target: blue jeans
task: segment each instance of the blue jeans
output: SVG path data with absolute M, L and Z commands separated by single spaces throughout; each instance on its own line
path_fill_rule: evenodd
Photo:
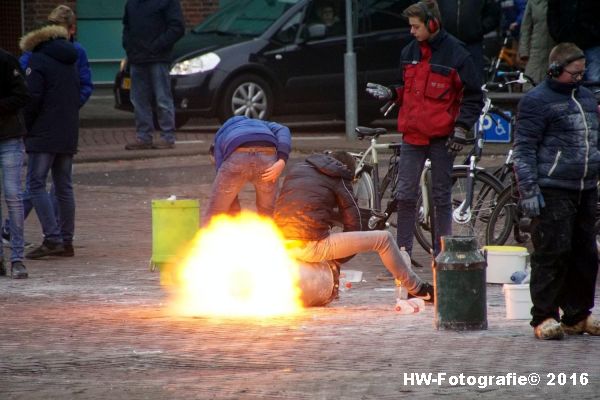
M 274 150 L 272 153 L 252 152 L 234 152 L 224 161 L 218 171 L 213 185 L 210 197 L 204 212 L 202 226 L 207 225 L 212 217 L 229 212 L 232 205 L 243 187 L 247 183 L 252 183 L 256 193 L 256 206 L 259 214 L 270 216 L 273 214 L 277 190 L 277 182 L 264 182 L 261 176 L 265 169 L 273 165 L 277 160 L 277 156 Z
M 395 278 L 401 281 L 403 286 L 411 293 L 415 293 L 420 290 L 423 282 L 417 274 L 412 270 L 410 258 L 406 252 L 402 252 L 396 245 L 392 234 L 388 231 L 361 231 L 359 232 L 343 232 L 330 234 L 327 238 L 316 241 L 301 242 L 292 240 L 288 244 L 288 249 L 295 258 L 308 262 L 318 262 L 326 260 L 335 260 L 361 253 L 374 251 L 378 253 L 384 265 Z
M 21 171 L 25 153 L 23 139 L 9 139 L 0 141 L 0 167 L 2 171 L 2 186 L 7 207 L 10 224 L 10 231 L 11 261 L 22 261 L 24 250 L 24 218 L 23 213 L 22 190 Z M 0 257 L 3 257 L 3 249 L 0 244 Z
M 452 206 L 451 202 L 452 180 L 451 176 L 454 158 L 448 152 L 445 145 L 447 138 L 436 138 L 431 140 L 429 145 L 414 145 L 403 143 L 398 163 L 398 183 L 396 195 L 398 200 L 397 219 L 397 243 L 399 247 L 404 247 L 411 255 L 413 242 L 413 236 L 416 214 L 416 204 L 419 193 L 419 184 L 420 176 L 427 158 L 431 160 L 433 206 L 430 212 L 434 212 L 435 231 L 434 252 L 436 256 L 440 251 L 440 236 L 450 235 L 452 230 Z
M 134 112 L 136 124 L 137 139 L 144 142 L 148 143 L 152 142 L 152 134 L 154 130 L 153 114 L 153 110 L 156 109 L 162 138 L 169 143 L 174 143 L 175 119 L 174 107 L 171 89 L 169 70 L 169 65 L 165 63 L 156 63 L 152 64 L 133 64 L 130 66 L 131 80 L 131 100 L 134 106 Z
M 584 52 L 586 59 L 586 67 L 585 80 L 592 81 L 600 81 L 600 46 L 597 46 L 586 49 Z
M 28 153 L 28 166 L 25 198 L 31 201 L 41 224 L 45 240 L 54 243 L 72 244 L 74 232 L 75 218 L 75 202 L 72 184 L 72 166 L 73 156 L 69 154 L 45 153 L 33 153 Z M 52 180 L 58 207 L 57 213 L 55 212 L 51 196 L 46 189 L 46 181 L 50 170 L 52 174 Z M 60 227 L 57 221 L 56 214 L 60 221 Z

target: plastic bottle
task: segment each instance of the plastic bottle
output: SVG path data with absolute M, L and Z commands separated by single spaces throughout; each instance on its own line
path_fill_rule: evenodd
M 396 303 L 395 310 L 401 314 L 411 314 L 419 311 L 416 308 L 407 300 L 397 298 Z
M 511 281 L 516 284 L 521 284 L 526 277 L 527 276 L 527 272 L 523 271 L 515 271 L 510 277 Z
M 419 312 L 425 308 L 425 302 L 423 299 L 419 298 L 410 298 L 412 299 L 408 299 L 408 301 L 414 309 L 414 312 Z

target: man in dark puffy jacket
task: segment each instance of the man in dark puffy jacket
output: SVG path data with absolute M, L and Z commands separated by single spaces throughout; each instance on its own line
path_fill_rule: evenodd
M 371 83 L 367 84 L 367 92 L 379 99 L 394 101 L 400 108 L 398 118 L 398 131 L 404 135 L 399 164 L 398 183 L 396 195 L 398 202 L 398 224 L 397 234 L 398 246 L 411 253 L 413 242 L 413 229 L 415 221 L 419 179 L 427 157 L 432 161 L 433 201 L 435 213 L 435 233 L 434 250 L 436 254 L 440 251 L 440 237 L 451 234 L 452 224 L 451 192 L 453 183 L 451 177 L 454 157 L 466 143 L 466 135 L 477 119 L 483 105 L 479 71 L 475 67 L 471 56 L 462 43 L 442 29 L 439 12 L 435 0 L 427 0 L 409 6 L 403 13 L 409 20 L 411 34 L 416 38 L 401 51 L 402 80 L 395 89 Z
M 412 297 L 419 297 L 429 302 L 433 302 L 433 288 L 429 283 L 422 281 L 411 268 L 410 258 L 407 253 L 398 248 L 391 233 L 387 231 L 362 231 L 360 213 L 352 191 L 352 181 L 354 177 L 355 162 L 352 156 L 345 152 L 336 152 L 331 155 L 319 154 L 310 155 L 304 162 L 295 165 L 286 176 L 275 208 L 274 219 L 288 241 L 288 245 L 294 256 L 300 260 L 308 262 L 316 262 L 334 260 L 345 262 L 357 253 L 374 251 L 378 252 L 385 266 L 395 279 L 397 284 L 404 286 Z M 341 215 L 344 228 L 344 232 L 331 233 L 331 228 L 334 221 L 336 208 Z
M 25 128 L 22 121 L 21 111 L 29 100 L 28 90 L 21 70 L 15 57 L 0 48 L 0 167 L 2 174 L 2 188 L 7 206 L 10 223 L 11 269 L 11 277 L 16 279 L 29 277 L 27 271 L 22 261 L 24 253 L 23 231 L 24 219 L 23 212 L 21 170 L 23 164 L 24 154 L 23 137 L 25 133 Z M 0 276 L 6 275 L 3 252 L 3 247 L 0 243 Z
M 136 123 L 136 142 L 127 144 L 124 149 L 130 150 L 151 149 L 166 149 L 173 148 L 175 144 L 175 115 L 169 75 L 172 48 L 178 39 L 183 36 L 185 28 L 179 0 L 128 0 L 125 6 L 123 25 L 122 45 L 126 52 L 130 68 L 131 82 L 131 100 L 133 104 Z M 159 140 L 153 144 L 153 133 L 154 127 L 153 112 L 156 108 L 158 123 L 161 131 Z
M 44 238 L 42 245 L 26 254 L 27 258 L 35 259 L 51 255 L 72 256 L 75 221 L 75 202 L 72 184 L 72 163 L 78 144 L 79 108 L 80 104 L 79 79 L 76 67 L 77 50 L 68 40 L 68 32 L 64 27 L 57 25 L 50 25 L 29 33 L 22 38 L 20 44 L 22 50 L 32 52 L 26 74 L 26 80 L 32 98 L 24 110 L 27 132 L 25 143 L 28 159 L 26 195 L 30 198 L 42 227 Z M 47 175 L 51 171 L 57 202 L 60 227 L 57 223 L 51 199 L 46 187 Z
M 533 253 L 531 257 L 531 277 L 530 290 L 533 303 L 531 324 L 536 337 L 542 339 L 561 339 L 565 333 L 600 335 L 600 321 L 591 316 L 594 300 L 598 263 L 595 226 L 598 195 L 597 186 L 600 164 L 597 103 L 593 95 L 587 88 L 580 86 L 585 70 L 584 52 L 572 43 L 563 43 L 554 47 L 550 54 L 549 78 L 526 94 L 519 104 L 514 149 L 514 166 L 521 198 L 521 206 L 525 214 L 533 218 L 532 231 Z M 559 308 L 564 311 L 559 325 Z

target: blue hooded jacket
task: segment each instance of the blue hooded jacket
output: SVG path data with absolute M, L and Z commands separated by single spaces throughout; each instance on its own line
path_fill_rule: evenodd
M 265 142 L 272 143 L 277 150 L 278 158 L 282 159 L 286 161 L 289 155 L 291 148 L 291 134 L 289 128 L 274 122 L 253 119 L 243 116 L 235 116 L 228 119 L 216 133 L 215 138 L 214 154 L 217 171 L 225 159 L 239 147 L 245 143 L 254 142 Z

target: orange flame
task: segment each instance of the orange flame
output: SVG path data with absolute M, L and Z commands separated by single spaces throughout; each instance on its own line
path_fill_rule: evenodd
M 295 314 L 302 310 L 302 303 L 300 297 L 298 264 L 286 252 L 284 238 L 272 220 L 250 212 L 244 212 L 234 217 L 223 215 L 215 217 L 207 227 L 198 232 L 181 264 L 174 266 L 172 309 L 176 314 L 188 316 L 250 317 L 265 317 Z

